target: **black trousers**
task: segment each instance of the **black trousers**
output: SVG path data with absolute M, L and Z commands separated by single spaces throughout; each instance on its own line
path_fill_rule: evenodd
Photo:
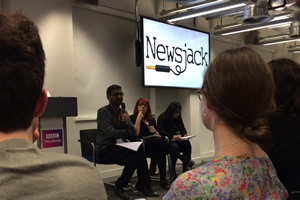
M 175 157 L 180 159 L 183 160 L 184 158 L 180 153 L 180 152 L 173 148 L 165 139 L 157 137 L 155 137 L 144 141 L 145 149 L 146 154 L 153 154 L 153 157 L 157 163 L 160 174 L 160 180 L 165 180 L 166 178 L 166 154 L 170 154 L 172 156 L 170 157 Z
M 137 168 L 138 181 L 137 185 L 146 186 L 144 187 L 150 186 L 151 179 L 148 173 L 148 167 L 143 145 L 139 147 L 138 151 L 134 151 L 117 145 L 113 145 L 101 150 L 98 154 L 99 158 L 101 158 L 101 160 L 111 162 L 120 165 L 124 166 L 123 171 L 121 175 L 116 182 L 115 185 L 121 188 L 125 187 L 128 183 L 134 172 Z
M 186 141 L 170 141 L 170 144 L 174 150 L 175 149 L 178 152 L 183 152 L 183 155 L 187 157 L 189 161 L 191 158 L 191 154 L 192 150 L 190 141 L 188 140 L 184 140 Z M 172 166 L 174 170 L 176 165 L 177 159 L 180 157 L 171 155 L 172 165 Z

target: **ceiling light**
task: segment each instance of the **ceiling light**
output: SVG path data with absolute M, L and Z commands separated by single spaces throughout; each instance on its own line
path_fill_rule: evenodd
M 266 28 L 270 29 L 273 29 L 281 27 L 288 26 L 292 23 L 290 22 L 288 23 L 284 23 L 276 25 L 274 25 Z
M 292 17 L 290 18 L 274 21 L 270 21 L 265 23 L 257 24 L 243 25 L 239 27 L 228 29 L 217 31 L 213 33 L 216 35 L 229 35 L 244 32 L 248 31 L 257 30 L 265 28 L 272 28 L 281 26 L 285 26 L 289 25 L 292 21 L 296 19 L 296 17 Z
M 231 28 L 241 26 L 243 24 L 231 24 L 233 25 L 223 26 L 222 29 L 224 29 Z
M 213 5 L 218 3 L 222 1 L 225 1 L 223 0 L 210 0 L 203 2 L 190 5 L 183 6 L 176 8 L 168 10 L 163 10 L 158 14 L 163 15 L 178 13 L 193 9 L 197 9 Z
M 228 2 L 227 2 L 215 5 L 209 6 L 211 7 L 206 7 L 198 9 L 190 10 L 186 12 L 172 15 L 163 17 L 160 18 L 160 20 L 171 22 L 173 22 L 190 18 L 192 18 L 207 15 L 213 13 L 219 12 L 221 11 L 228 10 L 239 7 L 245 6 L 246 4 L 240 2 L 246 2 L 246 0 L 236 0 Z
M 274 39 L 284 39 L 288 38 L 288 34 L 283 34 L 279 35 L 276 35 L 263 38 L 260 39 L 260 41 L 266 41 L 264 40 L 268 41 L 273 40 L 274 42 Z
M 234 31 L 221 34 L 221 35 L 226 36 L 224 35 L 229 35 L 238 33 L 245 32 L 249 31 L 262 29 L 265 28 L 271 28 L 285 26 L 289 25 L 292 22 L 283 22 L 285 23 L 281 23 L 273 25 L 267 25 L 256 27 L 243 29 L 241 30 Z
M 188 3 L 192 3 L 197 0 L 166 0 L 166 1 L 174 3 L 183 3 L 181 4 Z
M 264 43 L 259 43 L 262 44 L 265 46 L 273 45 L 278 44 L 291 42 L 298 41 L 300 40 L 300 38 L 298 39 L 287 39 L 275 41 L 272 41 Z
M 300 45 L 298 45 L 294 44 L 296 45 L 291 46 L 293 45 L 288 46 L 287 49 L 291 50 L 295 50 L 300 49 Z
M 275 17 L 270 21 L 275 21 L 284 19 L 288 19 L 289 17 L 285 15 L 281 16 L 277 16 Z
M 300 49 L 299 48 L 297 49 L 291 49 L 287 51 L 290 53 L 300 53 Z

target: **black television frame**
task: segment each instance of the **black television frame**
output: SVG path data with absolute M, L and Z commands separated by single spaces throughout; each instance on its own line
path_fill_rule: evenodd
M 202 87 L 184 87 L 168 85 L 156 86 L 158 85 L 145 85 L 145 76 L 144 72 L 145 68 L 144 53 L 144 19 L 152 20 L 157 22 L 176 27 L 190 30 L 205 34 L 207 34 L 208 38 L 208 48 L 209 52 L 208 59 L 208 65 L 211 61 L 211 57 L 210 59 L 211 53 L 210 36 L 210 32 L 203 31 L 188 27 L 178 25 L 170 24 L 169 23 L 148 17 L 144 16 L 140 16 L 140 30 L 141 40 L 139 43 L 139 45 L 136 44 L 136 56 L 138 56 L 136 59 L 138 65 L 142 68 L 141 73 L 142 77 L 141 82 L 142 80 L 142 86 L 146 88 L 168 88 L 187 89 L 199 89 Z

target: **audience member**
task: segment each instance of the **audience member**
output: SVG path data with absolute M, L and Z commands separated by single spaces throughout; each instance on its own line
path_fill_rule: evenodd
M 136 129 L 136 135 L 144 140 L 145 152 L 148 153 L 154 154 L 156 159 L 160 174 L 160 184 L 163 189 L 169 189 L 170 186 L 166 179 L 166 154 L 170 154 L 179 158 L 183 163 L 188 161 L 188 159 L 175 150 L 159 133 L 157 130 L 156 123 L 155 119 L 152 116 L 151 108 L 149 102 L 147 98 L 139 98 L 136 103 L 134 110 L 133 115 L 130 116 L 132 122 L 133 122 Z
M 181 175 L 177 179 L 172 185 L 168 193 L 164 197 L 164 199 L 179 199 L 184 198 L 195 199 L 200 197 L 204 199 L 286 199 L 288 194 L 285 188 L 276 175 L 276 171 L 271 161 L 259 145 L 269 142 L 270 134 L 267 120 L 267 116 L 274 110 L 273 96 L 274 92 L 274 84 L 271 71 L 263 59 L 254 51 L 246 47 L 241 48 L 226 50 L 216 57 L 209 66 L 205 74 L 203 86 L 200 92 L 202 121 L 206 128 L 213 132 L 215 152 L 215 158 L 211 161 L 195 169 L 189 171 Z
M 14 13 L 4 11 L 0 11 L 0 117 L 1 121 L 0 128 L 0 176 L 1 188 L 0 195 L 1 199 L 20 199 L 24 200 L 39 199 L 49 200 L 58 199 L 107 199 L 105 189 L 100 175 L 96 168 L 83 158 L 78 156 L 68 155 L 61 153 L 43 152 L 33 144 L 39 136 L 38 127 L 39 117 L 43 112 L 47 102 L 47 93 L 43 86 L 45 70 L 45 55 L 39 34 L 38 29 L 35 24 L 20 12 Z
M 188 162 L 183 162 L 183 167 L 182 171 L 184 172 L 188 170 L 188 167 L 193 167 L 191 166 L 195 163 L 191 159 L 191 153 L 192 149 L 189 140 L 181 140 L 181 137 L 186 136 L 188 135 L 181 117 L 181 112 L 182 108 L 179 102 L 173 102 L 168 105 L 168 106 L 165 112 L 162 113 L 158 118 L 158 129 L 161 134 L 161 135 L 166 136 L 170 139 L 170 145 L 178 152 L 183 152 L 183 155 L 188 158 Z M 179 156 L 171 155 L 172 164 L 172 168 L 176 171 L 176 164 L 178 157 Z
M 269 62 L 269 65 L 272 71 L 276 89 L 275 96 L 275 101 L 278 109 L 269 117 L 269 123 L 271 132 L 273 139 L 273 146 L 270 153 L 270 157 L 276 169 L 279 178 L 287 189 L 289 193 L 293 191 L 300 191 L 300 185 L 298 181 L 300 180 L 300 174 L 296 172 L 300 169 L 300 164 L 297 160 L 300 154 L 300 81 L 300 65 L 292 60 L 283 58 Z
M 123 199 L 130 199 L 124 192 L 123 187 L 126 187 L 135 170 L 137 169 L 138 181 L 136 185 L 136 189 L 143 193 L 146 196 L 158 196 L 158 193 L 154 192 L 150 184 L 151 180 L 148 171 L 146 156 L 142 144 L 137 151 L 134 151 L 124 147 L 116 145 L 117 140 L 134 138 L 136 135 L 136 131 L 128 115 L 127 111 L 119 109 L 123 101 L 123 95 L 122 88 L 118 85 L 112 85 L 107 88 L 106 94 L 110 105 L 102 107 L 98 110 L 97 121 L 99 131 L 97 137 L 97 145 L 98 155 L 103 161 L 115 163 L 119 165 L 124 165 L 123 172 L 115 184 L 115 194 Z

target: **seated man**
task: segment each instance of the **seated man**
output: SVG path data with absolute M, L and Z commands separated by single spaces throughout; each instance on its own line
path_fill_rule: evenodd
M 67 155 L 62 153 L 43 152 L 33 144 L 39 136 L 38 127 L 38 118 L 43 113 L 47 100 L 47 92 L 43 87 L 45 68 L 45 55 L 39 34 L 36 25 L 21 13 L 11 13 L 0 11 L 0 122 L 0 180 L 1 184 L 0 199 L 21 199 L 25 200 L 38 199 L 48 200 L 59 199 L 107 199 L 106 194 L 101 176 L 94 166 L 84 159 L 78 156 Z
M 101 160 L 114 163 L 125 166 L 120 178 L 115 182 L 115 194 L 123 199 L 130 199 L 123 191 L 123 187 L 126 187 L 136 168 L 137 169 L 138 181 L 136 188 L 146 196 L 158 196 L 158 193 L 153 191 L 150 184 L 151 180 L 148 172 L 148 168 L 144 150 L 142 144 L 136 152 L 127 148 L 116 145 L 116 141 L 121 139 L 134 138 L 136 134 L 136 131 L 126 111 L 122 109 L 122 114 L 120 107 L 123 101 L 123 97 L 124 93 L 119 85 L 112 85 L 107 88 L 106 93 L 109 105 L 103 107 L 98 110 L 97 121 L 99 131 L 97 137 L 97 145 L 98 155 Z

